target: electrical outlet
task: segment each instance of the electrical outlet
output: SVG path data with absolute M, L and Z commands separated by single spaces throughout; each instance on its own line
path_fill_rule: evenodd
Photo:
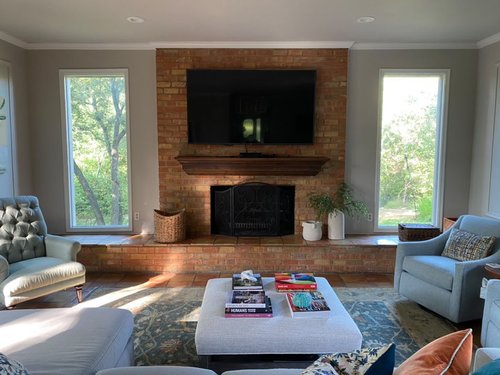
M 367 215 L 367 219 L 369 222 L 373 221 L 373 215 L 372 213 L 368 213 Z
M 136 221 L 140 220 L 140 213 L 138 212 L 134 212 L 134 220 Z

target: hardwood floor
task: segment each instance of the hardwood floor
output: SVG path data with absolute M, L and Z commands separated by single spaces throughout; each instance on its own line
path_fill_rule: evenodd
M 128 288 L 133 287 L 152 288 L 195 287 L 204 287 L 210 278 L 226 277 L 230 277 L 230 274 L 216 273 L 176 274 L 171 273 L 155 275 L 147 274 L 123 273 L 87 273 L 86 277 L 87 281 L 83 289 L 84 302 L 89 294 L 99 288 Z M 316 274 L 316 276 L 325 277 L 333 287 L 386 287 L 391 288 L 393 285 L 393 275 L 387 274 L 373 274 Z M 42 297 L 18 305 L 16 309 L 43 308 L 70 307 L 77 304 L 76 294 L 73 288 Z M 273 276 L 270 274 L 263 274 L 263 276 Z

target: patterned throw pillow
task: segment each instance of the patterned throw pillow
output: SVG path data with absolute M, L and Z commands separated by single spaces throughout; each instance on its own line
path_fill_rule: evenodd
M 451 233 L 446 243 L 444 250 L 441 255 L 444 256 L 461 261 L 477 260 L 486 257 L 490 251 L 496 239 L 494 236 L 481 236 L 462 230 L 454 228 Z
M 28 371 L 27 371 L 23 365 L 16 361 L 5 356 L 4 354 L 0 353 L 0 375 L 29 375 Z
M 327 355 L 323 355 L 300 374 L 305 375 L 391 375 L 393 371 L 395 360 L 395 344 L 390 344 L 382 347 L 370 348 L 365 348 L 348 353 L 335 353 Z
M 330 364 L 326 362 L 322 362 L 318 359 L 301 373 L 301 375 L 339 375 Z

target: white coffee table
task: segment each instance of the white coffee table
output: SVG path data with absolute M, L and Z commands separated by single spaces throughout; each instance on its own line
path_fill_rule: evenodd
M 284 294 L 275 291 L 274 278 L 263 278 L 264 290 L 271 299 L 273 308 L 273 318 L 224 318 L 224 306 L 227 295 L 231 288 L 231 278 L 212 279 L 207 283 L 195 336 L 196 351 L 203 363 L 209 363 L 211 356 L 244 355 L 319 354 L 335 352 L 348 352 L 361 348 L 362 336 L 357 326 L 342 304 L 325 278 L 316 277 L 318 289 L 324 296 L 331 310 L 330 318 L 292 318 Z

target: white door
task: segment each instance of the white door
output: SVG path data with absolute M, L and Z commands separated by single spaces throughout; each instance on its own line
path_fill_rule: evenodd
M 0 61 L 0 197 L 8 197 L 14 195 L 14 177 L 13 168 L 12 145 L 12 122 L 11 99 L 11 92 L 10 65 L 4 61 Z

